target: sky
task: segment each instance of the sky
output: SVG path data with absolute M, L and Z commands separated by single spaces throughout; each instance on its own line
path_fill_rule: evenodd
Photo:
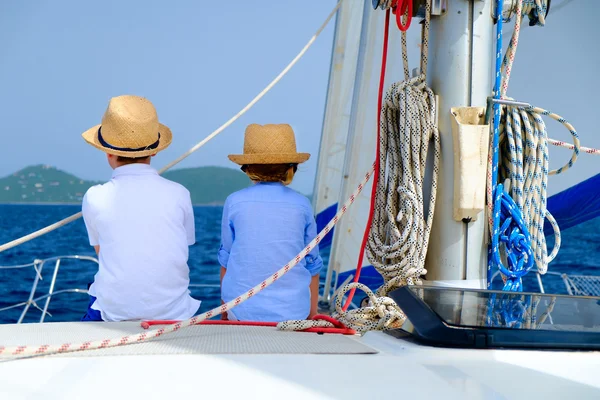
M 32 164 L 50 164 L 86 179 L 109 180 L 111 172 L 103 154 L 83 141 L 80 133 L 100 122 L 110 98 L 124 93 L 145 96 L 156 105 L 160 121 L 172 129 L 174 136 L 172 145 L 153 159 L 153 165 L 160 168 L 186 151 L 234 115 L 268 84 L 296 55 L 312 36 L 337 3 L 333 0 L 287 1 L 254 0 L 229 2 L 181 0 L 105 0 L 98 2 L 71 0 L 0 1 L 0 118 L 3 122 L 3 143 L 0 148 L 0 177 Z M 299 169 L 292 187 L 306 194 L 312 193 L 326 96 L 334 25 L 333 21 L 289 74 L 249 112 L 220 135 L 180 164 L 176 168 L 213 165 L 237 168 L 226 156 L 232 153 L 242 153 L 244 128 L 251 123 L 288 123 L 295 129 L 298 151 L 312 153 L 311 159 Z
M 0 155 L 0 177 L 32 164 L 50 164 L 85 179 L 108 180 L 111 172 L 103 154 L 83 141 L 81 133 L 100 121 L 110 98 L 122 94 L 134 94 L 148 97 L 156 105 L 160 120 L 174 131 L 173 145 L 153 159 L 153 165 L 160 168 L 186 151 L 239 111 L 279 73 L 308 41 L 335 5 L 335 0 L 278 1 L 259 0 L 226 2 L 181 0 L 105 0 L 101 2 L 35 0 L 0 2 L 0 117 L 3 127 Z M 600 49 L 597 43 L 600 30 L 594 19 L 600 9 L 598 0 L 554 0 L 554 7 L 569 2 L 547 18 L 547 27 L 523 28 L 508 95 L 557 112 L 575 125 L 584 146 L 600 147 L 600 136 L 597 131 Z M 306 194 L 312 193 L 327 89 L 334 25 L 333 20 L 302 59 L 278 85 L 244 116 L 215 139 L 180 164 L 177 168 L 213 165 L 237 168 L 227 158 L 227 154 L 242 152 L 244 128 L 251 123 L 289 123 L 295 130 L 299 151 L 312 153 L 311 159 L 300 168 L 292 187 Z M 600 172 L 600 156 L 582 155 L 573 169 L 549 181 L 549 194 L 553 193 Z M 551 167 L 558 167 L 568 160 L 570 151 L 551 148 Z M 569 133 L 556 122 L 548 122 L 550 137 L 569 141 Z

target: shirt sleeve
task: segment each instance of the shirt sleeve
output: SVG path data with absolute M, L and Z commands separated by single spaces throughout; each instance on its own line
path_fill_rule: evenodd
M 96 228 L 95 219 L 95 215 L 91 206 L 89 202 L 90 191 L 89 189 L 83 197 L 82 206 L 82 212 L 84 221 L 87 231 L 90 245 L 95 246 L 99 245 L 99 240 L 98 233 Z
M 234 233 L 233 224 L 229 217 L 229 202 L 227 199 L 223 208 L 223 212 L 221 226 L 221 242 L 220 247 L 218 253 L 218 258 L 219 262 L 222 267 L 227 268 L 228 261 L 234 237 Z
M 305 258 L 306 262 L 306 268 L 310 273 L 312 277 L 319 274 L 323 266 L 323 262 L 321 257 L 319 253 L 319 247 L 317 244 Z M 314 216 L 312 210 L 308 209 L 307 212 L 307 225 L 305 229 L 305 246 L 309 244 L 317 235 L 317 227 Z
M 184 208 L 184 225 L 185 227 L 188 246 L 192 245 L 196 242 L 195 235 L 195 221 L 193 208 L 189 191 L 188 190 Z

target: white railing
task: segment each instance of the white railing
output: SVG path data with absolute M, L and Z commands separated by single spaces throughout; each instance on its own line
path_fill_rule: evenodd
M 570 275 L 563 273 L 547 271 L 544 275 L 547 276 L 555 276 L 561 278 L 568 294 L 572 296 L 589 296 L 600 297 L 600 276 L 590 275 Z M 537 271 L 531 271 L 535 272 L 540 293 L 546 293 L 543 283 L 541 274 Z M 492 275 L 492 282 L 500 276 L 500 271 L 498 271 Z
M 40 322 L 44 322 L 45 316 L 49 315 L 48 310 L 51 300 L 53 296 L 65 293 L 82 293 L 87 294 L 87 290 L 83 289 L 68 289 L 60 290 L 55 292 L 54 289 L 61 263 L 62 260 L 71 259 L 94 262 L 98 265 L 98 260 L 94 257 L 82 255 L 67 255 L 48 258 L 43 260 L 37 259 L 31 263 L 13 266 L 0 266 L 0 270 L 18 269 L 27 268 L 33 268 L 35 272 L 35 277 L 29 295 L 28 300 L 23 302 L 2 308 L 0 308 L 0 312 L 23 306 L 25 306 L 17 322 L 22 323 L 31 306 L 36 308 L 41 311 Z M 42 273 L 45 265 L 49 262 L 55 262 L 52 277 L 49 288 L 48 293 L 42 296 L 35 297 L 39 282 L 44 279 Z M 42 309 L 37 303 L 42 300 L 46 300 Z
M 65 289 L 55 291 L 55 286 L 62 261 L 67 259 L 93 262 L 98 264 L 97 258 L 83 255 L 67 255 L 65 256 L 59 256 L 43 259 L 37 259 L 30 263 L 10 266 L 0 266 L 0 270 L 9 270 L 31 268 L 35 271 L 35 277 L 27 300 L 19 303 L 0 308 L 0 312 L 22 307 L 24 308 L 16 323 L 22 323 L 28 312 L 32 306 L 41 311 L 40 323 L 44 322 L 46 315 L 52 316 L 48 311 L 52 297 L 66 293 L 73 293 L 86 294 L 89 292 L 85 289 Z M 43 279 L 43 271 L 45 266 L 54 261 L 54 267 L 47 294 L 35 297 L 39 284 Z M 190 284 L 189 288 L 220 288 L 220 284 Z M 45 300 L 42 308 L 38 303 Z
M 48 311 L 52 297 L 62 294 L 71 293 L 87 294 L 89 292 L 85 289 L 65 289 L 56 291 L 54 290 L 62 260 L 72 260 L 89 261 L 98 264 L 97 258 L 91 256 L 79 255 L 67 255 L 48 258 L 42 260 L 36 259 L 32 263 L 19 265 L 7 266 L 0 266 L 0 271 L 28 268 L 33 268 L 35 275 L 33 283 L 27 300 L 16 304 L 0 308 L 0 312 L 23 307 L 23 311 L 18 319 L 17 323 L 22 323 L 25 317 L 32 306 L 41 311 L 40 323 L 44 322 L 46 315 L 52 316 Z M 600 276 L 568 275 L 564 273 L 551 272 L 547 272 L 546 275 L 556 276 L 561 278 L 569 295 L 576 296 L 600 296 Z M 46 264 L 54 261 L 54 267 L 48 291 L 47 293 L 36 297 L 36 293 L 39 284 L 43 279 L 42 273 Z M 189 288 L 220 288 L 219 283 L 211 284 L 198 284 L 190 283 Z M 540 292 L 546 293 L 542 280 L 542 276 L 535 270 Z M 492 282 L 500 276 L 500 271 L 497 271 L 492 277 Z M 37 303 L 45 299 L 43 307 L 40 307 Z M 353 276 L 349 276 L 346 281 L 350 281 Z

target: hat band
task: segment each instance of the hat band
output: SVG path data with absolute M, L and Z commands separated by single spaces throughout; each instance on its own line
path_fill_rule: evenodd
M 111 145 L 104 140 L 101 133 L 101 126 L 98 130 L 98 140 L 102 146 L 113 150 L 129 152 L 134 152 L 146 150 L 152 150 L 157 148 L 159 144 L 160 140 L 160 133 L 158 133 L 158 140 L 155 142 L 147 146 L 138 148 L 126 148 L 118 147 Z

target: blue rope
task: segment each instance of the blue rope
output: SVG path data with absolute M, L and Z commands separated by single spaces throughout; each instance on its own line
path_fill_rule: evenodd
M 521 295 L 519 296 L 506 294 L 497 299 L 497 295 L 493 292 L 488 301 L 488 306 L 487 325 L 492 327 L 509 328 L 513 328 L 520 329 L 527 320 L 533 324 L 536 322 L 536 317 L 534 312 L 528 316 L 528 310 L 532 304 L 532 299 L 530 295 Z
M 531 239 L 520 210 L 511 197 L 504 189 L 502 184 L 498 184 L 499 130 L 501 115 L 501 105 L 495 102 L 493 106 L 493 129 L 492 148 L 493 152 L 492 163 L 492 180 L 493 200 L 491 244 L 488 248 L 488 289 L 491 284 L 492 268 L 496 267 L 508 278 L 503 288 L 506 291 L 522 291 L 522 277 L 530 271 L 534 264 L 534 257 L 531 247 Z M 494 99 L 500 99 L 502 56 L 502 29 L 503 25 L 502 14 L 503 0 L 497 0 L 496 14 L 497 20 L 496 69 Z M 500 257 L 500 243 L 503 243 L 507 256 L 508 269 L 504 266 Z

